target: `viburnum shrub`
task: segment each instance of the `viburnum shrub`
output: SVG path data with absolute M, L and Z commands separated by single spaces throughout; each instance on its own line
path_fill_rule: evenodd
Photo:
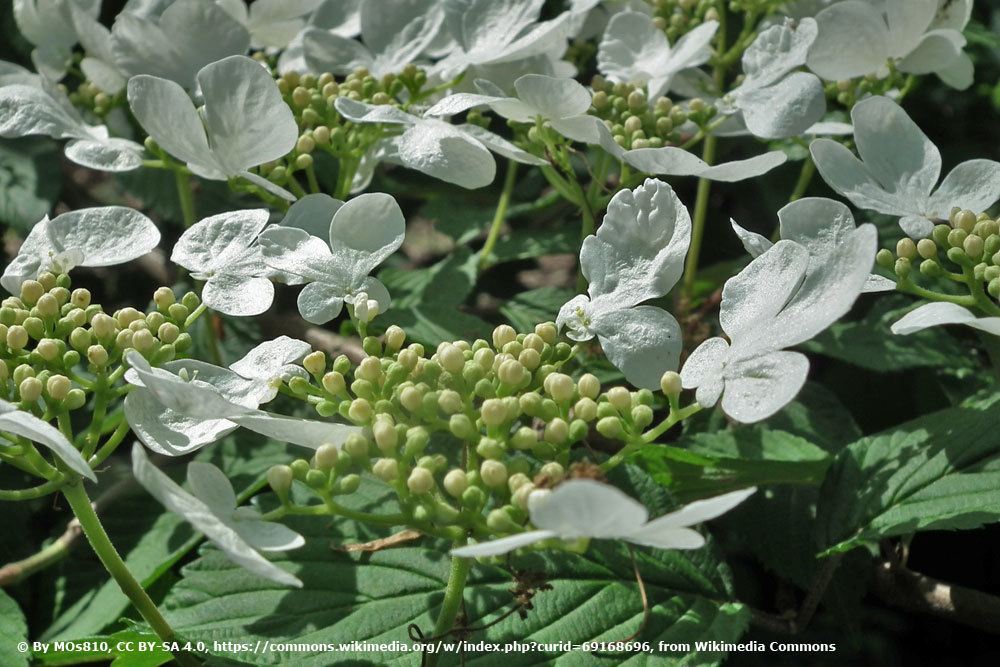
M 143 664 L 328 664 L 342 660 L 615 664 L 623 662 L 719 663 L 742 642 L 791 635 L 771 651 L 836 651 L 870 660 L 848 629 L 887 604 L 996 632 L 1000 599 L 910 570 L 926 531 L 978 529 L 999 519 L 1000 223 L 989 211 L 1000 197 L 1000 162 L 944 157 L 913 116 L 945 118 L 994 84 L 977 75 L 978 47 L 1000 47 L 968 0 L 657 0 L 653 2 L 502 0 L 179 0 L 106 6 L 81 0 L 14 0 L 10 56 L 33 67 L 0 61 L 0 214 L 8 226 L 0 308 L 0 496 L 6 514 L 0 601 L 0 664 L 28 664 L 27 639 L 38 664 L 137 660 L 130 642 L 154 640 Z M 439 645 L 458 641 L 541 642 L 502 659 L 479 643 L 448 656 Z M 86 650 L 46 654 L 45 641 L 88 641 Z M 65 532 L 44 540 L 66 507 L 74 515 Z M 893 405 L 858 418 L 850 410 L 873 400 Z M 335 654 L 325 647 L 354 640 L 380 643 Z M 886 398 L 866 392 L 864 378 L 893 387 Z M 103 569 L 73 544 L 81 531 Z

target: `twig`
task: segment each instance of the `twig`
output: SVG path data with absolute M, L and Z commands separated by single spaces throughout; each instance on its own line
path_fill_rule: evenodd
M 801 605 L 797 611 L 781 615 L 776 615 L 754 609 L 751 617 L 753 624 L 775 633 L 794 635 L 800 633 L 807 627 L 815 613 L 830 582 L 844 555 L 837 554 L 826 559 L 821 568 L 817 573 Z

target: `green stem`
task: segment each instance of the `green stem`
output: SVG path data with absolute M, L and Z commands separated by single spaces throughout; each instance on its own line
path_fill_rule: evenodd
M 60 489 L 65 482 L 65 478 L 61 477 L 37 486 L 25 489 L 8 490 L 4 489 L 0 489 L 0 501 L 20 501 L 37 499 L 56 491 Z
M 967 307 L 973 307 L 977 305 L 976 300 L 972 295 L 950 295 L 926 289 L 914 283 L 908 276 L 907 278 L 898 280 L 897 286 L 897 290 L 915 295 L 930 301 L 939 302 L 948 302 Z
M 288 188 L 296 197 L 301 198 L 306 196 L 307 194 L 305 190 L 294 176 L 290 174 L 287 179 L 286 184 Z
M 482 271 L 489 266 L 491 254 L 498 240 L 507 212 L 516 180 L 517 168 L 517 162 L 510 161 L 497 206 L 484 246 L 480 251 L 479 264 L 479 270 Z
M 175 181 L 185 230 L 195 223 L 196 219 L 193 196 L 191 188 L 189 171 L 184 170 L 174 169 Z
M 441 608 L 431 637 L 441 638 L 452 630 L 462 602 L 465 585 L 472 563 L 471 559 L 452 557 L 450 571 Z M 440 654 L 435 652 L 426 655 L 426 667 L 434 667 L 437 663 Z M 442 640 L 438 640 L 439 645 Z
M 307 178 L 307 182 L 309 186 L 311 193 L 315 194 L 321 192 L 321 188 L 318 182 L 313 165 L 310 164 L 305 170 Z
M 789 198 L 789 203 L 796 201 L 804 195 L 815 173 L 816 169 L 815 164 L 811 158 L 811 156 L 807 156 L 804 160 L 800 171 L 799 176 L 792 193 Z
M 175 641 L 176 637 L 175 632 L 160 613 L 156 606 L 138 581 L 133 576 L 110 540 L 94 509 L 84 487 L 82 479 L 78 478 L 63 488 L 63 493 L 81 526 L 85 535 L 104 566 L 118 584 L 121 589 L 160 639 L 167 642 Z M 199 664 L 193 657 L 184 653 L 176 653 L 175 658 L 178 664 L 192 667 Z
M 686 257 L 683 288 L 686 294 L 690 296 L 698 269 L 700 249 L 703 241 L 709 199 L 711 191 L 711 181 L 703 178 L 698 180 L 690 246 Z M 714 162 L 717 143 L 717 135 L 710 134 L 705 139 L 702 158 L 705 163 L 710 165 Z
M 604 462 L 600 467 L 602 471 L 607 471 L 623 463 L 632 453 L 653 442 L 661 435 L 677 424 L 700 411 L 702 407 L 696 402 L 684 408 L 671 407 L 670 413 L 660 424 L 639 436 L 632 439 L 620 450 Z

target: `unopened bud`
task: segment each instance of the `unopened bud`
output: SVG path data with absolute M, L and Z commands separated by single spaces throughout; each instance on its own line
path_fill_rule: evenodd
M 315 461 L 317 468 L 327 472 L 332 469 L 336 465 L 340 455 L 339 447 L 331 443 L 324 443 L 317 448 L 315 456 Z
M 514 359 L 507 359 L 502 363 L 498 369 L 497 374 L 498 379 L 504 384 L 510 387 L 517 387 L 521 385 L 527 376 L 527 372 L 525 368 L 521 363 Z
M 549 422 L 546 426 L 544 432 L 544 438 L 546 442 L 557 445 L 565 443 L 569 435 L 569 426 L 567 422 L 559 417 Z
M 912 239 L 907 237 L 905 237 L 897 242 L 896 251 L 897 256 L 913 260 L 917 254 L 917 249 L 916 245 Z
M 70 380 L 64 376 L 59 374 L 50 376 L 46 382 L 46 392 L 53 400 L 61 400 L 65 398 L 72 387 Z
M 429 493 L 434 488 L 435 484 L 433 474 L 425 468 L 421 467 L 416 467 L 411 472 L 407 480 L 407 487 L 412 493 L 419 494 Z
M 449 471 L 445 476 L 443 480 L 443 486 L 446 492 L 451 496 L 455 498 L 460 498 L 468 487 L 468 478 L 464 470 L 456 468 Z
M 677 396 L 682 392 L 682 383 L 680 375 L 674 371 L 666 371 L 662 376 L 660 382 L 661 391 L 668 397 Z
M 87 350 L 87 358 L 90 363 L 101 368 L 107 363 L 109 356 L 107 350 L 101 345 L 92 345 Z
M 597 422 L 596 427 L 599 433 L 606 437 L 614 439 L 619 438 L 623 432 L 621 421 L 618 417 L 604 417 Z
M 506 421 L 508 417 L 507 408 L 502 399 L 488 399 L 483 402 L 480 410 L 483 421 L 487 426 L 498 426 Z
M 20 351 L 26 346 L 29 340 L 28 331 L 22 325 L 13 325 L 7 328 L 6 339 L 6 344 L 12 351 Z
M 571 399 L 575 390 L 575 385 L 571 377 L 562 373 L 552 373 L 546 377 L 543 384 L 545 389 L 554 400 L 561 403 Z
M 444 370 L 454 374 L 459 374 L 462 372 L 465 362 L 464 352 L 453 344 L 444 344 L 438 351 L 437 355 L 439 362 Z
M 609 402 L 615 409 L 621 412 L 631 409 L 632 405 L 631 394 L 626 388 L 618 386 L 608 390 L 606 395 Z
M 379 418 L 375 423 L 372 430 L 377 446 L 383 453 L 388 454 L 394 452 L 398 443 L 398 435 L 394 426 L 387 419 Z
M 287 502 L 289 493 L 293 482 L 294 476 L 292 469 L 286 465 L 274 465 L 268 471 L 266 477 L 271 488 L 283 503 Z
M 366 423 L 371 419 L 373 412 L 372 407 L 369 401 L 363 398 L 357 398 L 352 401 L 348 413 L 350 419 L 356 423 Z
M 321 351 L 315 351 L 305 356 L 302 363 L 303 367 L 310 373 L 314 375 L 320 375 L 326 370 L 326 355 Z
M 517 335 L 515 330 L 508 325 L 500 325 L 494 329 L 492 336 L 495 349 L 501 349 L 507 344 L 514 341 Z
M 35 308 L 40 316 L 46 318 L 53 317 L 59 314 L 59 309 L 60 305 L 56 297 L 49 293 L 46 293 L 41 296 L 36 303 Z
M 375 461 L 372 467 L 372 473 L 378 478 L 386 483 L 391 482 L 398 478 L 399 474 L 399 469 L 398 464 L 394 459 L 388 458 L 382 458 Z
M 45 339 L 40 340 L 35 350 L 40 356 L 47 361 L 54 361 L 60 354 L 60 347 L 57 341 L 54 339 L 45 338 Z
M 47 292 L 40 282 L 33 280 L 26 280 L 21 284 L 20 295 L 21 301 L 28 306 L 32 306 L 36 304 L 40 298 Z
M 34 377 L 28 377 L 21 382 L 18 387 L 19 396 L 22 401 L 29 402 L 36 402 L 40 397 L 43 390 L 43 385 L 41 381 Z
M 508 473 L 506 466 L 499 461 L 493 460 L 487 460 L 482 462 L 479 472 L 483 482 L 487 487 L 494 488 L 499 488 L 506 484 Z

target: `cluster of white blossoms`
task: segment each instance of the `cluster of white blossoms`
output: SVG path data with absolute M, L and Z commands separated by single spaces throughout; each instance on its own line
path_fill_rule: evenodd
M 521 415 L 548 419 L 539 451 L 580 442 L 592 422 L 634 426 L 636 439 L 652 421 L 651 392 L 662 388 L 673 408 L 682 389 L 693 390 L 696 406 L 716 406 L 737 423 L 769 418 L 792 401 L 807 380 L 809 360 L 795 349 L 848 313 L 861 293 L 893 289 L 898 283 L 873 273 L 878 241 L 874 224 L 857 224 L 848 207 L 832 199 L 801 198 L 778 211 L 780 238 L 774 242 L 732 223 L 751 258 L 721 289 L 720 335 L 700 342 L 682 363 L 682 328 L 666 303 L 700 242 L 685 204 L 659 175 L 731 182 L 763 175 L 788 160 L 782 149 L 716 165 L 686 150 L 700 141 L 738 135 L 766 141 L 852 134 L 858 155 L 835 138 L 812 139 L 809 153 L 825 182 L 859 208 L 896 216 L 907 235 L 925 237 L 960 210 L 982 211 L 1000 199 L 1000 163 L 984 159 L 962 162 L 941 181 L 938 150 L 895 101 L 904 95 L 892 77 L 933 73 L 955 88 L 971 86 L 973 65 L 963 50 L 972 0 L 842 0 L 813 13 L 776 17 L 731 59 L 743 69 L 730 88 L 709 74 L 722 28 L 711 16 L 672 41 L 645 4 L 578 0 L 543 21 L 543 0 L 401 0 L 388 9 L 384 0 L 178 0 L 166 3 L 130 0 L 109 30 L 97 22 L 100 0 L 15 0 L 15 19 L 32 46 L 36 74 L 12 64 L 0 65 L 0 137 L 43 135 L 65 141 L 66 158 L 88 168 L 116 172 L 156 166 L 253 191 L 279 210 L 248 208 L 188 221 L 169 258 L 203 285 L 199 304 L 225 315 L 257 316 L 272 308 L 276 283 L 298 287 L 298 310 L 305 322 L 324 325 L 346 312 L 360 330 L 391 306 L 389 290 L 372 273 L 402 246 L 407 226 L 402 209 L 388 193 L 365 193 L 376 163 L 395 164 L 465 188 L 487 187 L 497 176 L 496 158 L 573 176 L 573 159 L 586 152 L 621 169 L 600 226 L 583 240 L 579 260 L 587 290 L 562 305 L 556 321 L 519 338 L 503 329 L 490 344 L 445 343 L 426 360 L 422 346 L 403 349 L 386 339 L 393 355 L 367 357 L 348 393 L 342 371 L 329 370 L 304 341 L 283 337 L 263 343 L 227 368 L 191 359 L 157 360 L 134 347 L 124 351 L 124 418 L 143 445 L 159 455 L 185 456 L 241 428 L 314 451 L 313 464 L 362 457 L 367 466 L 370 439 L 383 455 L 365 471 L 395 483 L 401 440 L 422 454 L 428 434 L 373 415 L 373 403 L 395 401 L 415 415 L 428 408 L 452 434 L 482 448 L 497 489 L 506 489 L 520 523 L 452 551 L 462 557 L 492 556 L 528 546 L 584 546 L 587 539 L 617 539 L 659 548 L 694 549 L 706 542 L 691 526 L 729 511 L 755 491 L 746 489 L 689 505 L 651 521 L 644 506 L 610 485 L 582 478 L 539 489 L 504 468 L 498 426 L 515 428 L 530 450 L 540 439 Z M 187 492 L 156 469 L 138 443 L 132 453 L 135 478 L 169 509 L 186 517 L 236 563 L 285 585 L 302 583 L 260 555 L 301 546 L 302 537 L 238 503 L 225 474 L 208 464 L 190 464 Z M 15 296 L 48 275 L 127 262 L 156 249 L 161 236 L 151 219 L 126 207 L 99 207 L 44 218 L 34 226 L 0 281 Z M 48 447 L 70 470 L 93 480 L 91 465 L 62 433 L 29 411 L 0 399 L 0 430 Z M 579 382 L 557 371 L 573 354 L 558 332 L 577 344 L 596 339 L 608 360 L 640 391 L 600 394 L 598 378 Z M 340 164 L 343 199 L 284 186 L 289 164 L 315 178 L 311 150 L 339 142 L 357 174 Z M 961 323 L 1000 336 L 1000 317 L 981 318 L 952 301 L 928 304 L 899 320 L 892 330 L 904 334 L 936 324 Z M 886 89 L 853 105 L 850 125 L 831 119 L 826 82 L 860 79 L 886 82 Z M 598 34 L 596 67 L 617 98 L 577 83 L 568 45 L 584 33 Z M 298 385 L 321 415 L 349 423 L 283 416 L 260 408 Z M 460 379 L 483 405 L 481 425 L 472 423 L 454 389 L 431 390 L 420 373 Z M 395 487 L 417 496 L 430 493 L 439 462 L 428 454 Z M 77 66 L 95 90 L 93 108 L 80 110 L 60 82 Z M 486 111 L 507 120 L 510 140 L 474 121 Z M 449 495 L 465 500 L 467 481 L 450 485 Z M 141 144 L 131 132 L 128 111 L 147 137 Z M 593 193 L 580 193 L 573 200 L 589 213 Z M 646 135 L 650 125 L 677 141 Z M 362 73 L 341 85 L 332 76 Z M 599 116 L 609 106 L 618 120 Z

